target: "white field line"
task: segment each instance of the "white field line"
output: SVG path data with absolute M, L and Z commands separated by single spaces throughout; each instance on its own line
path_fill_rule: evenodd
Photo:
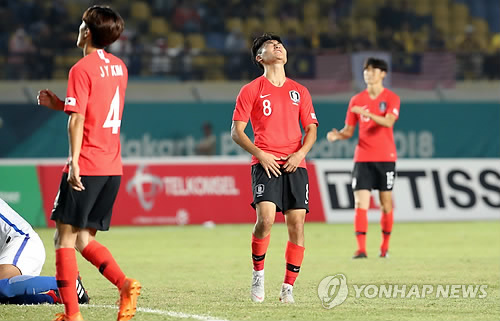
M 185 313 L 181 312 L 169 311 L 157 309 L 138 307 L 137 310 L 138 312 L 155 314 L 164 316 L 168 316 L 176 318 L 185 319 L 193 319 L 203 321 L 227 321 L 227 320 L 214 317 L 206 315 L 201 315 Z M 82 308 L 101 308 L 117 310 L 119 308 L 114 305 L 102 305 L 84 304 L 79 306 Z M 24 307 L 35 307 L 38 305 L 27 305 Z
M 137 311 L 139 312 L 155 314 L 159 315 L 168 316 L 176 318 L 189 319 L 194 319 L 202 321 L 226 321 L 226 320 L 206 315 L 201 315 L 185 313 L 181 312 L 169 311 L 157 309 L 145 308 L 141 307 L 137 307 Z M 118 307 L 113 305 L 100 305 L 87 304 L 83 305 L 80 305 L 80 307 L 97 308 L 102 308 L 118 310 Z

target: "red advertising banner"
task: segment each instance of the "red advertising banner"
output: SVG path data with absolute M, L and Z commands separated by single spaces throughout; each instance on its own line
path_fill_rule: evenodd
M 147 162 L 129 163 L 125 165 L 120 188 L 113 212 L 112 225 L 169 225 L 202 224 L 208 222 L 212 222 L 216 224 L 239 223 L 255 223 L 255 210 L 249 205 L 252 201 L 250 166 L 247 162 L 210 160 L 202 162 Z M 45 212 L 49 216 L 58 190 L 62 166 L 44 165 L 38 167 Z M 307 221 L 325 221 L 314 165 L 309 162 L 308 167 L 310 191 L 310 212 L 307 217 Z M 276 217 L 276 222 L 284 222 L 283 215 L 279 212 Z M 49 225 L 54 226 L 51 221 Z

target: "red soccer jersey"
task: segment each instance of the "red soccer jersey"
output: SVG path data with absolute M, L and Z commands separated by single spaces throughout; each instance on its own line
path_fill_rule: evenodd
M 395 115 L 398 119 L 400 107 L 400 97 L 393 92 L 385 88 L 376 99 L 371 99 L 366 89 L 355 96 L 350 100 L 345 122 L 348 125 L 355 126 L 359 121 L 359 142 L 355 149 L 354 162 L 395 162 L 397 157 L 393 134 L 393 128 L 388 128 L 377 124 L 372 120 L 366 117 L 351 112 L 352 106 L 359 106 L 369 111 L 370 113 L 384 117 L 388 113 Z
M 233 121 L 240 121 L 247 122 L 250 118 L 254 134 L 254 144 L 262 150 L 278 157 L 286 156 L 299 150 L 302 146 L 302 133 L 300 125 L 304 128 L 311 124 L 318 124 L 309 92 L 305 87 L 287 77 L 282 87 L 275 87 L 265 76 L 260 76 L 242 88 L 237 98 L 235 109 L 233 115 Z M 252 156 L 252 165 L 260 162 L 256 157 Z M 299 166 L 306 168 L 304 159 Z M 287 161 L 277 161 L 282 165 Z
M 85 116 L 83 138 L 79 161 L 80 175 L 89 176 L 95 176 L 122 175 L 121 149 L 120 142 L 120 129 L 128 76 L 128 71 L 122 60 L 100 49 L 84 57 L 71 68 L 69 75 L 67 93 L 64 110 L 68 114 L 75 112 Z M 68 165 L 63 170 L 68 172 Z

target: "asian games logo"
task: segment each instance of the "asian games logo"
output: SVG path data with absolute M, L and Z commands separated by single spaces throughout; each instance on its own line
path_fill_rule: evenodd
M 155 197 L 158 193 L 162 191 L 163 187 L 163 183 L 161 178 L 145 172 L 146 165 L 142 164 L 138 166 L 138 167 L 133 178 L 128 182 L 126 187 L 127 193 L 131 194 L 135 194 L 138 199 L 140 204 L 145 210 L 149 211 L 153 208 L 154 204 Z M 148 186 L 149 184 L 149 188 L 144 188 Z

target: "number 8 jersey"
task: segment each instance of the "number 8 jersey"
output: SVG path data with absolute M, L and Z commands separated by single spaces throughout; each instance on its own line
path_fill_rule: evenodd
M 304 129 L 311 124 L 318 125 L 310 94 L 306 88 L 287 77 L 282 87 L 274 86 L 265 76 L 260 76 L 242 88 L 237 98 L 235 109 L 233 115 L 233 121 L 242 121 L 247 123 L 250 118 L 254 134 L 254 144 L 262 150 L 278 157 L 286 156 L 299 150 L 302 145 L 302 133 L 300 123 Z M 251 165 L 259 163 L 253 155 Z M 305 159 L 299 166 L 305 168 Z M 286 161 L 277 161 L 282 165 Z
M 64 111 L 69 114 L 75 112 L 85 116 L 83 138 L 79 163 L 81 176 L 101 176 L 122 175 L 121 149 L 120 142 L 120 129 L 128 76 L 128 71 L 122 60 L 103 50 L 99 49 L 79 60 L 71 69 L 69 75 L 67 93 L 65 101 Z M 67 165 L 63 171 L 68 172 Z

